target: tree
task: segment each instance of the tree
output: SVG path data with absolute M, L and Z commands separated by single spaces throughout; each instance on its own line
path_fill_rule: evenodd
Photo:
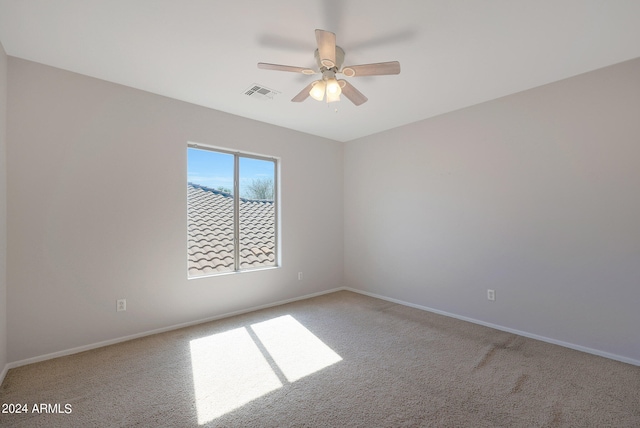
M 253 179 L 251 183 L 246 188 L 244 197 L 248 199 L 263 200 L 274 200 L 274 184 L 272 178 L 266 178 L 264 179 Z

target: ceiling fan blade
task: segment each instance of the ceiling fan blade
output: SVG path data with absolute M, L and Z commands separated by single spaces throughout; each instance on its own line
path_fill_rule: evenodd
M 301 92 L 300 92 L 290 101 L 295 102 L 301 102 L 303 101 L 310 96 L 310 91 L 315 82 L 315 81 L 306 86 Z
M 358 106 L 366 102 L 369 99 L 365 96 L 352 85 L 345 80 L 340 80 L 338 81 L 342 88 L 342 95 L 346 96 L 352 103 Z
M 309 75 L 317 73 L 314 70 L 307 68 L 291 66 L 274 64 L 266 63 L 258 63 L 258 68 L 263 69 L 281 71 L 294 72 L 301 73 Z
M 323 30 L 317 29 L 315 31 L 318 48 L 319 57 L 321 62 L 323 66 L 330 68 L 334 67 L 336 62 L 336 36 L 334 33 Z
M 400 73 L 400 64 L 397 60 L 396 61 L 388 62 L 348 66 L 344 67 L 341 72 L 348 77 L 370 76 L 383 75 L 391 75 Z

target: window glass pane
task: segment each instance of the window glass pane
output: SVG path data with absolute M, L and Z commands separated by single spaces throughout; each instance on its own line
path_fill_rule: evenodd
M 240 269 L 244 269 L 276 265 L 275 255 L 275 162 L 270 160 L 257 159 L 246 157 L 239 157 L 239 191 L 240 195 L 239 212 L 239 253 Z
M 230 154 L 192 148 L 188 148 L 188 271 L 190 277 L 222 272 L 234 271 L 234 201 L 233 197 L 234 179 L 234 156 Z

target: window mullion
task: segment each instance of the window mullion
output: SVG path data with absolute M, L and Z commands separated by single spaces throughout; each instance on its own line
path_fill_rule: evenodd
M 240 212 L 239 177 L 239 156 L 236 152 L 234 155 L 234 242 L 234 270 L 239 272 L 240 268 Z

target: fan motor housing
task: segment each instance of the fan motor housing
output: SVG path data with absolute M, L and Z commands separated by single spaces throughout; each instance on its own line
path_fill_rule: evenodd
M 324 73 L 325 70 L 329 70 L 335 73 L 339 71 L 342 66 L 344 59 L 345 54 L 343 49 L 339 46 L 335 46 L 335 59 L 336 59 L 334 67 L 329 68 L 322 64 L 321 59 L 319 56 L 319 51 L 320 50 L 316 49 L 314 55 L 318 66 L 321 73 Z

